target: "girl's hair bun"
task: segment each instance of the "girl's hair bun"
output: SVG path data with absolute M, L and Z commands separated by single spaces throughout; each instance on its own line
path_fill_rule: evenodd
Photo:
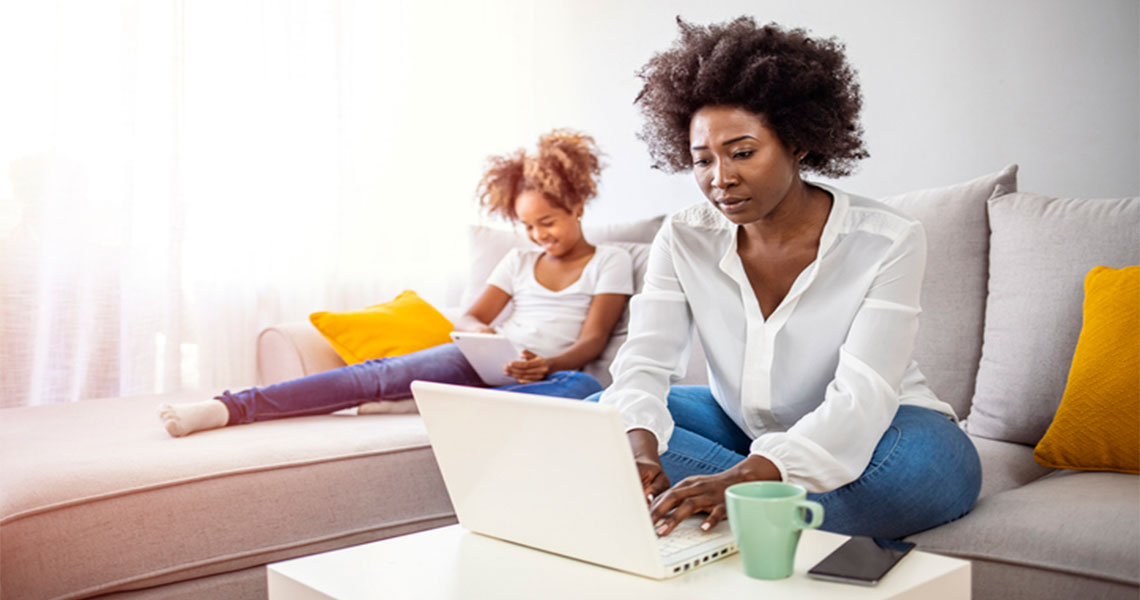
M 556 129 L 540 137 L 536 153 L 532 155 L 521 149 L 509 154 L 490 157 L 488 167 L 476 191 L 480 205 L 490 212 L 512 220 L 518 219 L 514 209 L 514 198 L 526 191 L 539 191 L 552 203 L 572 213 L 597 194 L 597 179 L 602 169 L 601 154 L 592 136 L 570 129 Z

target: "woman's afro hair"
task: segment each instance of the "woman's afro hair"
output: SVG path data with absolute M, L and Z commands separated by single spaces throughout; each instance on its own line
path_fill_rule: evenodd
M 557 129 L 540 137 L 536 153 L 530 154 L 521 149 L 509 154 L 488 158 L 488 166 L 476 192 L 480 205 L 489 212 L 513 221 L 517 221 L 514 202 L 518 195 L 527 191 L 539 191 L 550 203 L 572 213 L 597 194 L 597 179 L 602 168 L 600 159 L 601 153 L 592 137 L 570 129 Z
M 634 104 L 639 104 L 646 120 L 638 137 L 647 143 L 654 167 L 673 173 L 691 168 L 689 129 L 691 117 L 705 105 L 737 105 L 761 116 L 785 145 L 808 153 L 801 163 L 802 169 L 828 176 L 850 175 L 857 161 L 868 156 L 862 139 L 863 131 L 858 119 L 862 102 L 855 72 L 845 59 L 843 44 L 835 39 L 812 39 L 804 29 L 784 29 L 773 23 L 759 28 L 751 17 L 740 17 L 730 22 L 705 26 L 694 25 L 677 18 L 681 36 L 670 49 L 655 55 L 637 74 L 645 83 Z

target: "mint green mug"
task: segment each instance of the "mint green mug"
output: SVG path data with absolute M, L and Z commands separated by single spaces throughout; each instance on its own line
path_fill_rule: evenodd
M 755 481 L 731 485 L 725 490 L 725 497 L 728 519 L 739 549 L 746 575 L 759 579 L 782 579 L 790 576 L 793 571 L 796 548 L 803 529 L 817 528 L 823 523 L 824 510 L 820 504 L 806 499 L 806 490 L 798 485 L 773 481 Z M 805 513 L 810 513 L 811 521 L 805 520 Z

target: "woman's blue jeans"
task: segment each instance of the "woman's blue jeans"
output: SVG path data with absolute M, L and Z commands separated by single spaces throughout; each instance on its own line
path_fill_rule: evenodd
M 229 425 L 297 416 L 325 414 L 373 401 L 406 399 L 412 397 L 410 386 L 413 379 L 480 387 L 486 386 L 455 345 L 449 343 L 401 356 L 372 360 L 260 388 L 252 388 L 235 393 L 227 391 L 217 397 L 229 410 Z M 602 390 L 602 386 L 592 375 L 576 371 L 557 371 L 537 383 L 504 385 L 497 389 L 544 395 L 580 399 Z
M 808 494 L 808 498 L 822 503 L 825 515 L 821 529 L 845 534 L 898 539 L 955 520 L 971 510 L 980 490 L 982 465 L 971 441 L 949 418 L 928 408 L 901 405 L 890 426 L 879 442 L 865 471 L 855 481 L 829 492 Z M 671 482 L 676 483 L 689 476 L 715 474 L 730 468 L 748 456 L 752 440 L 724 413 L 705 386 L 673 386 L 669 393 L 668 408 L 676 425 L 667 451 L 661 458 L 662 465 Z M 587 399 L 597 402 L 599 393 Z

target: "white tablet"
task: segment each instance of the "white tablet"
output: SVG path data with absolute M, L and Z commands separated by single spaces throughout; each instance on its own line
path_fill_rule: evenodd
M 503 368 L 509 363 L 520 359 L 521 350 L 517 349 L 510 340 L 501 334 L 458 331 L 454 331 L 450 334 L 452 339 L 483 381 L 488 385 L 497 386 L 519 383 L 516 379 L 503 375 Z

